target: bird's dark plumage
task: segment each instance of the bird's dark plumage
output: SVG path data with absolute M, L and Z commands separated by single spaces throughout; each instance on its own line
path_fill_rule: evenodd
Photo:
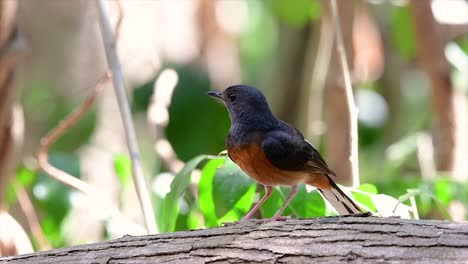
M 228 109 L 231 120 L 231 127 L 227 139 L 226 145 L 230 158 L 236 163 L 251 177 L 268 188 L 278 185 L 285 185 L 292 186 L 292 192 L 274 219 L 278 219 L 287 204 L 294 195 L 297 183 L 305 183 L 317 187 L 325 197 L 342 214 L 349 214 L 361 212 L 354 202 L 341 191 L 329 176 L 335 175 L 315 148 L 309 143 L 297 129 L 275 117 L 271 111 L 264 95 L 256 88 L 244 85 L 236 85 L 227 88 L 222 92 L 209 92 L 208 94 L 223 101 Z M 244 219 L 248 219 L 259 206 L 255 206 Z M 271 195 L 271 191 L 266 194 Z

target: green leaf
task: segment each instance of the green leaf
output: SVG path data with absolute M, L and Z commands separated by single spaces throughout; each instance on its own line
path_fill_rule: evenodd
M 452 199 L 452 195 L 453 193 L 451 183 L 449 179 L 447 178 L 438 178 L 435 180 L 434 187 L 434 191 L 436 196 L 444 205 L 448 205 Z
M 202 222 L 198 211 L 196 210 L 191 210 L 188 215 L 187 218 L 187 224 L 188 228 L 192 230 L 199 229 L 203 227 L 203 223 Z
M 255 195 L 256 183 L 243 172 L 240 169 L 237 165 L 228 158 L 221 159 L 215 159 L 208 162 L 203 169 L 199 184 L 199 207 L 205 218 L 206 226 L 210 227 L 217 226 L 224 222 L 228 222 L 237 221 L 251 209 Z
M 41 219 L 41 226 L 44 233 L 44 234 L 49 242 L 51 242 L 53 247 L 61 247 L 65 246 L 64 236 L 62 235 L 61 224 L 54 217 L 50 216 L 45 216 L 45 217 Z
M 320 15 L 321 11 L 319 1 L 315 0 L 272 0 L 272 5 L 274 10 L 278 15 L 284 22 L 293 26 L 299 27 L 303 26 L 313 19 L 317 19 Z
M 11 205 L 17 200 L 15 188 L 14 188 L 13 184 L 9 184 L 6 191 L 6 200 L 8 205 Z
M 124 187 L 128 186 L 131 181 L 132 173 L 132 167 L 130 158 L 126 155 L 122 154 L 119 154 L 114 157 L 114 166 L 120 182 L 121 186 Z
M 16 176 L 18 181 L 26 188 L 30 187 L 34 182 L 36 179 L 37 174 L 29 169 L 23 166 L 17 171 Z
M 276 212 L 280 209 L 284 201 L 284 196 L 281 192 L 279 188 L 274 188 L 272 195 L 266 200 L 260 208 L 260 211 L 263 218 L 270 218 L 274 216 Z M 264 189 L 261 193 L 261 197 L 265 196 L 265 192 Z
M 223 158 L 219 158 L 208 161 L 203 168 L 198 187 L 199 199 L 199 207 L 204 217 L 206 226 L 211 227 L 217 226 L 217 218 L 215 212 L 215 207 L 213 197 L 213 182 L 214 178 L 217 168 L 226 162 L 224 156 Z
M 376 186 L 372 184 L 361 184 L 357 189 L 364 192 L 368 193 L 370 195 L 367 195 L 363 193 L 353 192 L 353 195 L 357 202 L 361 203 L 362 204 L 367 207 L 374 212 L 378 211 L 377 210 L 371 197 L 373 195 L 379 194 Z
M 175 226 L 177 218 L 179 211 L 179 200 L 189 185 L 191 173 L 196 167 L 199 163 L 208 158 L 212 157 L 207 155 L 202 155 L 194 158 L 187 162 L 180 172 L 177 174 L 171 184 L 171 190 L 166 196 L 163 203 L 162 214 L 162 223 L 160 223 L 160 230 L 163 232 L 171 232 L 175 230 Z
M 288 214 L 290 208 L 291 213 L 295 213 L 297 217 L 301 218 L 305 218 L 316 217 L 325 215 L 326 207 L 325 203 L 322 197 L 319 193 L 317 189 L 313 190 L 309 192 L 306 190 L 305 185 L 301 184 L 296 195 L 293 199 L 288 207 L 285 211 L 286 214 Z
M 218 219 L 218 225 L 221 225 L 223 223 L 239 221 L 251 208 L 253 204 L 256 192 L 256 184 L 253 183 L 247 190 L 247 191 L 238 201 L 229 212 L 228 211 L 225 215 Z
M 226 161 L 222 167 L 217 170 L 213 182 L 213 197 L 215 205 L 215 212 L 218 219 L 234 208 L 236 204 L 248 191 L 256 183 L 233 162 L 229 159 L 226 159 Z M 253 198 L 252 201 L 245 201 L 249 203 L 240 208 L 247 208 L 247 212 L 253 203 Z
M 404 6 L 396 6 L 391 9 L 391 17 L 390 21 L 391 29 L 391 42 L 395 49 L 402 55 L 407 58 L 411 58 L 415 56 L 416 51 L 416 47 L 415 34 L 413 29 L 413 25 L 410 12 L 408 5 Z
M 326 213 L 326 205 L 323 199 L 316 189 L 309 192 L 306 190 L 305 185 L 301 184 L 298 188 L 296 195 L 290 203 L 283 213 L 283 215 L 293 215 L 299 218 L 307 218 L 320 216 L 324 216 Z M 276 212 L 280 209 L 289 193 L 289 187 L 280 187 L 279 189 L 275 188 L 271 197 L 263 204 L 261 208 L 262 216 L 265 218 L 269 218 L 274 216 Z

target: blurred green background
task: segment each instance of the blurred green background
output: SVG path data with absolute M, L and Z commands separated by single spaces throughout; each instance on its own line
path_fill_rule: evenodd
M 341 155 L 327 143 L 348 132 L 333 128 L 334 109 L 329 102 L 338 102 L 336 92 L 329 92 L 343 78 L 332 47 L 319 44 L 334 33 L 327 1 L 298 0 L 168 1 L 134 1 L 123 1 L 123 18 L 118 47 L 142 154 L 143 165 L 151 193 L 159 232 L 205 228 L 241 219 L 265 191 L 221 154 L 230 123 L 225 107 L 204 94 L 210 90 L 220 90 L 232 84 L 243 83 L 255 86 L 264 91 L 275 114 L 299 128 L 338 172 L 345 171 L 336 161 Z M 145 229 L 135 192 L 119 113 L 111 85 L 100 94 L 95 106 L 72 128 L 52 146 L 49 152 L 49 163 L 96 187 L 102 196 L 121 211 L 121 216 L 104 213 L 100 205 L 37 170 L 36 157 L 40 139 L 74 109 L 90 93 L 106 66 L 93 1 L 46 1 L 44 5 L 27 0 L 18 2 L 17 23 L 24 30 L 29 52 L 18 65 L 15 86 L 17 101 L 24 111 L 24 144 L 8 188 L 2 195 L 6 209 L 22 226 L 37 250 L 113 238 L 126 234 L 145 234 Z M 360 185 L 353 187 L 342 187 L 366 209 L 385 216 L 398 215 L 406 218 L 467 219 L 468 191 L 466 160 L 452 170 L 438 167 L 440 141 L 438 115 L 430 75 L 419 58 L 421 46 L 414 28 L 415 20 L 410 1 L 348 1 L 339 1 L 342 22 L 354 18 L 354 23 L 342 25 L 348 52 L 359 113 L 359 147 Z M 468 13 L 461 12 L 458 22 L 443 19 L 457 17 L 449 3 L 459 4 L 458 9 L 468 10 L 467 1 L 428 1 L 440 39 L 442 54 L 457 102 L 453 115 L 461 119 L 461 152 L 456 152 L 455 160 L 463 159 L 468 151 L 467 115 L 468 67 Z M 302 186 L 285 213 L 300 218 L 337 215 L 315 189 Z M 262 208 L 258 217 L 272 217 L 289 191 L 281 186 Z M 114 24 L 118 15 L 115 1 L 108 1 Z M 36 215 L 40 230 L 33 228 L 28 214 Z M 349 185 L 345 173 L 338 173 L 337 182 Z M 172 153 L 160 141 L 169 143 L 176 156 L 165 157 L 164 153 Z M 25 197 L 29 197 L 34 208 L 24 211 Z M 317 67 L 322 67 L 322 73 L 315 73 Z

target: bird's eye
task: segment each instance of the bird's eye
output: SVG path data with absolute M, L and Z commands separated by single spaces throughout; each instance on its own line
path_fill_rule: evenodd
M 232 102 L 236 101 L 237 97 L 234 95 L 229 95 L 229 100 Z

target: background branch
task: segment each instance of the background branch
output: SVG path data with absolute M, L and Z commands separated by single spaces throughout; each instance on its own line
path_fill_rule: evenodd
M 347 110 L 349 121 L 349 142 L 350 154 L 349 158 L 351 170 L 352 185 L 356 187 L 360 185 L 359 172 L 358 147 L 358 127 L 357 110 L 354 98 L 350 72 L 343 38 L 343 33 L 341 29 L 340 19 L 338 11 L 337 0 L 331 0 L 331 11 L 335 34 L 336 42 L 336 46 L 344 79 L 344 85 L 346 98 Z
M 143 172 L 140 161 L 140 157 L 136 135 L 131 113 L 129 103 L 124 84 L 121 67 L 117 55 L 115 41 L 112 31 L 107 9 L 106 4 L 104 0 L 96 0 L 100 18 L 99 21 L 107 59 L 112 72 L 112 76 L 115 92 L 119 106 L 122 120 L 124 125 L 126 138 L 131 161 L 132 163 L 133 178 L 140 204 L 144 217 L 147 230 L 148 233 L 157 233 L 157 227 L 150 195 Z
M 89 110 L 93 105 L 104 88 L 106 83 L 110 80 L 111 73 L 107 70 L 98 81 L 93 90 L 83 102 L 72 112 L 66 117 L 53 129 L 45 136 L 41 139 L 37 157 L 39 168 L 52 178 L 86 195 L 90 199 L 97 202 L 97 205 L 102 207 L 104 210 L 104 215 L 113 216 L 130 225 L 136 225 L 121 213 L 118 208 L 101 196 L 99 191 L 89 184 L 81 180 L 54 166 L 48 162 L 48 154 L 50 146 L 55 143 L 58 139 L 77 123 Z M 123 17 L 123 11 L 119 0 L 117 1 L 118 11 L 118 19 L 115 28 L 115 35 L 119 37 L 120 33 L 121 24 Z
M 19 204 L 23 212 L 26 217 L 30 230 L 38 244 L 40 250 L 48 250 L 52 248 L 51 244 L 47 240 L 44 234 L 40 225 L 39 218 L 36 212 L 32 202 L 26 190 L 22 186 L 18 184 L 14 184 L 15 190 L 16 191 Z

